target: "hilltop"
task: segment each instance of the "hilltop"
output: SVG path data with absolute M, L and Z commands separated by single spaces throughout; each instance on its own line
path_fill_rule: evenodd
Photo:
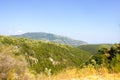
M 62 44 L 74 46 L 79 46 L 85 44 L 87 44 L 87 42 L 78 40 L 76 40 L 66 37 L 53 34 L 49 33 L 41 32 L 32 32 L 30 33 L 26 33 L 19 35 L 13 35 L 11 36 L 17 37 L 30 38 L 28 39 L 40 40 L 44 41 L 57 43 Z

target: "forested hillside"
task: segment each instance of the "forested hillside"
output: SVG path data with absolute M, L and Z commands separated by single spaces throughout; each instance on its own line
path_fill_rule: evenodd
M 64 78 L 65 79 L 70 80 L 74 77 L 79 79 L 82 80 L 86 79 L 90 80 L 89 75 L 93 76 L 92 77 L 91 79 L 96 80 L 96 79 L 101 80 L 109 79 L 103 75 L 109 75 L 109 78 L 113 79 L 111 80 L 116 79 L 120 80 L 118 78 L 118 77 L 115 78 L 115 75 L 118 76 L 120 75 L 115 73 L 120 73 L 120 62 L 119 64 L 120 58 L 120 44 L 111 45 L 113 46 L 111 47 L 107 47 L 103 46 L 102 48 L 97 51 L 99 51 L 98 54 L 92 55 L 91 53 L 87 52 L 88 50 L 85 51 L 78 48 L 72 47 L 67 45 L 51 43 L 52 42 L 46 42 L 35 40 L 28 39 L 24 38 L 16 38 L 8 36 L 0 36 L 0 80 L 60 80 Z M 113 77 L 113 75 L 110 75 L 110 73 L 114 74 L 114 76 L 114 78 Z M 97 78 L 93 78 L 95 74 Z
M 82 45 L 78 47 L 78 48 L 86 51 L 92 54 L 97 54 L 99 49 L 104 48 L 109 48 L 113 45 L 111 44 L 89 44 L 85 45 Z
M 13 71 L 17 74 L 19 71 L 17 70 L 21 67 L 20 71 L 21 70 L 25 70 L 21 68 L 23 67 L 24 69 L 25 67 L 33 71 L 35 71 L 35 73 L 38 73 L 45 72 L 45 69 L 50 69 L 52 74 L 56 73 L 68 67 L 80 67 L 80 65 L 86 61 L 90 55 L 88 52 L 75 48 L 65 45 L 58 44 L 54 44 L 49 42 L 45 42 L 34 40 L 27 39 L 23 38 L 15 38 L 7 36 L 0 36 L 0 46 L 1 44 L 0 51 L 0 62 L 3 63 L 0 65 L 6 70 L 5 72 L 4 71 L 1 73 L 0 74 L 5 73 L 8 73 L 10 69 L 11 72 L 11 69 L 16 71 Z M 6 67 L 10 67 L 8 66 L 13 66 L 7 71 L 6 68 Z M 0 71 L 2 71 L 2 69 L 0 66 Z M 5 64 L 6 66 L 1 65 Z M 12 62 L 13 60 L 13 64 Z M 15 60 L 15 64 L 14 62 Z M 2 61 L 3 60 L 5 61 Z M 5 62 L 6 61 L 8 62 Z

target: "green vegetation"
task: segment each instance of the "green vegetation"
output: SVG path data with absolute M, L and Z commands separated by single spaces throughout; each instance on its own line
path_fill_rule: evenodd
M 109 69 L 110 72 L 120 72 L 120 44 L 116 44 L 114 45 L 109 48 L 105 48 L 105 47 L 100 49 L 99 51 L 98 49 L 99 53 L 99 54 L 94 55 L 88 62 L 87 64 L 93 64 L 92 60 L 95 60 L 96 65 L 94 66 L 98 65 L 99 66 L 103 66 Z
M 66 45 L 56 44 L 51 43 L 49 42 L 45 42 L 34 40 L 27 39 L 23 38 L 16 38 L 10 37 L 0 36 L 0 44 L 6 47 L 10 47 L 12 51 L 17 50 L 14 52 L 10 54 L 16 56 L 14 57 L 20 56 L 24 56 L 26 61 L 27 61 L 29 69 L 34 70 L 36 73 L 45 72 L 46 67 L 47 69 L 51 69 L 51 73 L 55 73 L 63 69 L 71 66 L 72 67 L 78 67 L 87 60 L 90 55 L 89 53 L 76 48 L 71 47 Z M 0 48 L 1 52 L 3 50 L 1 46 Z M 5 53 L 9 54 L 8 52 Z
M 8 36 L 0 36 L 0 80 L 46 80 L 56 80 L 57 78 L 58 77 L 59 78 L 64 76 L 64 78 L 68 77 L 67 79 L 70 79 L 67 75 L 62 75 L 63 72 L 66 71 L 65 74 L 71 75 L 72 78 L 72 75 L 73 75 L 77 77 L 84 75 L 85 71 L 87 71 L 85 76 L 86 76 L 92 73 L 95 74 L 99 75 L 99 73 L 105 73 L 109 74 L 109 72 L 113 73 L 114 72 L 120 72 L 120 44 L 110 45 L 95 45 L 90 48 L 91 45 L 87 46 L 84 45 L 84 49 L 86 47 L 86 51 L 85 49 L 82 50 L 78 47 L 73 47 L 66 45 L 53 43 L 49 42 L 45 42 L 37 40 L 33 40 L 24 38 L 16 38 Z M 90 54 L 95 52 L 97 52 L 95 51 L 99 51 L 98 54 Z M 58 76 L 54 76 L 54 75 L 58 75 Z M 99 49 L 99 50 L 96 49 L 100 48 Z M 68 69 L 68 71 L 65 70 Z M 78 71 L 80 72 L 75 72 Z M 73 74 L 69 74 L 70 73 L 71 73 Z
M 79 49 L 84 50 L 94 55 L 95 54 L 97 54 L 99 49 L 104 48 L 109 48 L 113 45 L 111 44 L 89 44 L 87 45 L 82 45 L 78 47 Z
M 79 46 L 84 44 L 88 44 L 86 42 L 77 40 L 73 40 L 73 39 L 62 36 L 57 35 L 49 33 L 39 32 L 38 33 L 36 32 L 34 33 L 27 33 L 20 35 L 12 35 L 15 37 L 19 37 L 32 39 L 37 40 L 47 41 L 48 43 L 48 41 L 51 42 L 62 44 L 64 44 L 74 46 Z

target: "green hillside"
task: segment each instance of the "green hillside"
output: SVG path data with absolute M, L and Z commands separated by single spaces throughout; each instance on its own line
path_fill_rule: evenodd
M 87 50 L 81 50 L 80 47 L 73 47 L 66 45 L 59 44 L 55 44 L 50 42 L 45 42 L 37 40 L 28 39 L 24 38 L 16 38 L 8 36 L 0 36 L 0 80 L 60 80 L 64 78 L 69 78 L 66 80 L 71 80 L 69 77 L 74 75 L 74 77 L 78 76 L 78 78 L 77 79 L 81 77 L 81 75 L 89 75 L 94 72 L 96 74 L 100 73 L 102 70 L 103 74 L 105 70 L 106 73 L 106 70 L 111 73 L 116 72 L 120 72 L 120 44 L 111 45 L 89 45 L 89 49 L 86 45 Z M 94 50 L 101 47 L 98 54 L 92 55 L 92 52 L 96 52 Z M 103 48 L 103 47 L 107 47 L 108 48 Z M 93 51 L 90 49 L 94 49 Z M 90 51 L 91 53 L 91 54 L 89 53 Z M 67 74 L 66 75 L 66 76 L 63 75 Z M 98 75 L 101 76 L 101 75 L 102 74 Z M 58 74 L 58 79 L 57 77 Z
M 87 51 L 92 54 L 94 54 L 98 53 L 98 50 L 104 47 L 107 48 L 111 47 L 113 45 L 111 44 L 90 44 L 86 45 L 82 45 L 77 48 Z
M 27 33 L 20 35 L 12 35 L 15 37 L 20 37 L 32 39 L 46 41 L 53 42 L 63 44 L 74 46 L 79 46 L 84 44 L 88 44 L 86 42 L 72 39 L 67 37 L 57 35 L 49 33 L 39 32 L 33 32 L 35 33 L 31 32 L 33 33 Z
M 55 73 L 65 68 L 70 67 L 80 67 L 80 65 L 86 61 L 90 55 L 89 53 L 84 51 L 77 48 L 74 48 L 66 45 L 54 44 L 49 42 L 45 42 L 34 40 L 27 39 L 23 38 L 15 38 L 7 36 L 0 36 L 0 46 L 1 44 L 0 51 L 0 55 L 5 54 L 9 55 L 18 60 L 16 61 L 18 61 L 20 56 L 23 56 L 25 59 L 28 65 L 29 69 L 33 70 L 38 73 L 43 72 L 44 72 L 45 68 L 51 69 L 51 72 L 54 73 Z
M 114 72 L 120 72 L 120 44 L 113 44 L 115 45 L 110 45 L 110 47 L 106 47 L 105 49 L 105 47 L 100 49 L 99 52 L 99 54 L 96 54 L 93 56 L 92 57 L 88 62 L 87 65 L 89 63 L 95 65 L 97 68 L 98 64 L 99 66 L 103 66 L 107 68 L 109 71 L 109 72 L 113 73 Z

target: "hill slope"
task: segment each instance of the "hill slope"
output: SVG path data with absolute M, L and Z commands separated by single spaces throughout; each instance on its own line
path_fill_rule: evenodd
M 0 36 L 0 42 L 1 48 L 0 46 L 0 51 L 3 51 L 0 54 L 2 53 L 6 54 L 11 55 L 16 58 L 18 57 L 16 56 L 21 56 L 21 55 L 25 57 L 25 59 L 27 62 L 29 66 L 29 68 L 33 70 L 38 73 L 43 72 L 44 72 L 45 68 L 51 69 L 53 74 L 54 73 L 57 72 L 65 68 L 72 66 L 76 67 L 80 67 L 80 65 L 86 61 L 90 55 L 89 53 L 81 50 L 77 48 L 75 48 L 68 46 L 58 44 L 54 44 L 49 42 L 44 42 L 36 40 L 32 40 L 23 38 L 16 38 L 10 37 Z M 8 52 L 9 50 L 10 52 L 10 53 Z M 2 47 L 3 46 L 5 47 Z M 10 49 L 7 49 L 8 48 Z
M 82 45 L 76 48 L 82 49 L 80 50 L 84 50 L 92 54 L 94 54 L 98 53 L 98 51 L 99 49 L 104 47 L 107 48 L 111 47 L 113 45 L 111 44 L 90 44 L 86 45 Z
M 39 32 L 35 32 L 33 33 L 27 33 L 20 35 L 12 35 L 15 37 L 20 37 L 33 39 L 38 40 L 48 41 L 57 43 L 69 45 L 74 46 L 79 46 L 84 44 L 88 44 L 86 42 L 72 39 L 67 37 L 57 35 L 49 33 Z

